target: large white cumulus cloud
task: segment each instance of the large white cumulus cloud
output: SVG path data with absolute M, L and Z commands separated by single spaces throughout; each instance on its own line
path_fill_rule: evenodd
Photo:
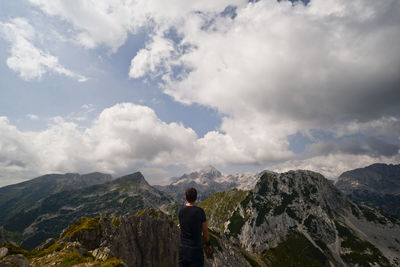
M 19 130 L 4 117 L 0 117 L 0 185 L 9 183 L 17 179 L 30 178 L 40 174 L 59 172 L 80 172 L 99 171 L 115 173 L 131 171 L 151 165 L 160 166 L 166 166 L 177 163 L 186 164 L 191 158 L 197 137 L 196 133 L 191 129 L 176 123 L 166 123 L 159 120 L 154 111 L 148 107 L 127 103 L 122 103 L 104 110 L 94 122 L 90 128 L 83 129 L 76 124 L 59 117 L 54 119 L 51 125 L 45 130 L 38 132 L 24 132 Z

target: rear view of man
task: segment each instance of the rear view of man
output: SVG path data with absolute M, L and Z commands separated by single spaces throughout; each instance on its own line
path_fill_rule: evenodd
M 203 255 L 201 233 L 203 233 L 206 243 L 208 253 L 211 253 L 212 251 L 206 218 L 204 210 L 194 205 L 197 198 L 197 192 L 195 188 L 190 188 L 185 191 L 186 201 L 186 205 L 179 210 L 179 220 L 181 231 L 181 242 L 179 250 L 179 267 L 202 267 L 204 264 L 204 259 Z

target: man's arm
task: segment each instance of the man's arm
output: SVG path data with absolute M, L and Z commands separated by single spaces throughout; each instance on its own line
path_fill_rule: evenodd
M 212 253 L 212 248 L 210 244 L 210 238 L 208 228 L 207 222 L 206 221 L 202 223 L 202 229 L 203 235 L 205 239 L 207 247 L 207 251 L 209 255 L 210 254 Z
M 202 229 L 203 235 L 205 239 L 205 240 L 207 243 L 210 242 L 210 238 L 208 228 L 207 222 L 206 221 L 202 223 Z

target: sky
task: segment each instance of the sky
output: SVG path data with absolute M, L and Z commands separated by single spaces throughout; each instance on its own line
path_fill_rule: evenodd
M 335 0 L 287 1 L 265 0 L 256 1 L 234 0 L 82 0 L 78 1 L 58 0 L 0 0 L 0 186 L 16 183 L 48 173 L 87 173 L 95 171 L 110 173 L 115 176 L 141 171 L 151 184 L 167 184 L 170 178 L 211 164 L 225 173 L 261 171 L 265 169 L 282 172 L 292 169 L 310 169 L 333 179 L 345 171 L 378 162 L 400 164 L 400 0 Z

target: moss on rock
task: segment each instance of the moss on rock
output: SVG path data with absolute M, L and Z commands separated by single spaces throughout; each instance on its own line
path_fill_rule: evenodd
M 206 214 L 208 222 L 210 227 L 223 231 L 225 230 L 224 223 L 229 220 L 238 204 L 245 200 L 248 194 L 248 191 L 234 189 L 226 192 L 219 192 L 214 194 L 210 196 L 199 204 L 199 207 L 203 208 Z
M 80 232 L 84 231 L 88 231 L 97 230 L 99 227 L 99 222 L 101 218 L 101 217 L 92 218 L 82 217 L 75 224 L 71 225 L 63 232 L 61 237 L 64 238 L 75 238 Z

